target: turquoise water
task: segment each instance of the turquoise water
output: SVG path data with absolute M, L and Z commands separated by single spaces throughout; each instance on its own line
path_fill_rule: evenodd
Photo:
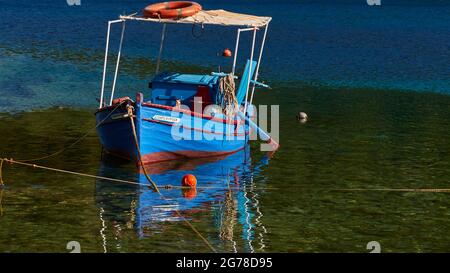
M 1 194 L 0 252 L 68 252 L 65 245 L 70 241 L 79 241 L 84 252 L 206 252 L 211 251 L 182 220 L 186 219 L 220 252 L 368 252 L 365 245 L 370 241 L 379 241 L 383 252 L 448 252 L 449 206 L 448 193 L 376 191 L 370 189 L 431 189 L 448 188 L 450 154 L 447 133 L 449 129 L 448 63 L 450 38 L 448 33 L 449 5 L 443 1 L 383 1 L 382 7 L 369 7 L 362 1 L 249 1 L 202 1 L 207 9 L 226 6 L 230 10 L 273 16 L 261 77 L 274 89 L 257 91 L 257 104 L 280 104 L 280 149 L 267 164 L 256 143 L 252 143 L 250 161 L 242 162 L 227 158 L 209 162 L 177 162 L 151 168 L 154 179 L 173 179 L 173 185 L 178 185 L 183 172 L 197 172 L 200 186 L 213 185 L 213 189 L 199 188 L 195 194 L 174 189 L 162 191 L 171 201 L 161 200 L 147 189 L 8 164 L 4 164 L 3 175 L 6 185 Z M 18 159 L 33 158 L 52 153 L 69 145 L 95 125 L 94 112 L 100 84 L 106 21 L 122 13 L 131 13 L 146 5 L 146 1 L 82 1 L 81 7 L 68 7 L 64 1 L 40 1 L 31 5 L 23 1 L 0 1 L 2 30 L 0 44 L 0 156 Z M 215 55 L 225 47 L 233 47 L 233 32 L 206 28 L 201 38 L 193 38 L 189 26 L 170 32 L 163 67 L 168 70 L 206 72 L 228 64 Z M 145 90 L 155 65 L 152 57 L 156 55 L 160 27 L 129 25 L 118 88 L 119 96 Z M 56 156 L 39 162 L 43 165 L 97 175 L 103 175 L 134 181 L 139 181 L 134 164 L 103 158 L 97 137 L 93 131 L 79 144 Z M 295 117 L 298 111 L 306 111 L 311 119 L 305 124 L 298 123 Z M 29 24 L 30 16 L 17 16 L 21 11 L 30 14 L 40 24 Z M 174 207 L 184 216 L 174 215 Z M 204 170 L 211 165 L 217 172 Z

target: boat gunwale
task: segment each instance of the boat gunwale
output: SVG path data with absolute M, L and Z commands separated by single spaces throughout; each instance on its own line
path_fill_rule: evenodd
M 242 123 L 237 120 L 229 120 L 221 118 L 217 118 L 213 116 L 209 115 L 206 115 L 189 110 L 178 108 L 171 106 L 164 105 L 151 103 L 149 102 L 142 102 L 141 105 L 145 107 L 156 108 L 162 109 L 170 111 L 178 112 L 186 114 L 204 119 L 213 120 L 213 121 L 236 125 L 242 125 Z
M 209 134 L 213 134 L 227 136 L 243 136 L 248 135 L 248 131 L 247 130 L 244 135 L 244 133 L 236 133 L 238 132 L 230 133 L 216 132 L 200 129 L 193 127 L 182 126 L 184 125 L 180 126 L 184 129 L 188 130 L 197 131 Z M 158 123 L 156 124 L 161 124 L 169 126 L 174 126 L 175 124 L 167 122 L 145 118 L 141 119 L 148 122 Z
M 142 102 L 140 105 L 144 107 L 155 108 L 171 111 L 178 112 L 190 115 L 196 117 L 204 119 L 210 120 L 227 124 L 240 125 L 244 124 L 239 121 L 241 120 L 232 119 L 234 120 L 229 120 L 221 118 L 217 118 L 210 115 L 206 115 L 189 110 L 178 108 L 171 106 L 164 105 L 151 103 L 149 102 Z M 112 105 L 97 109 L 94 114 L 108 110 L 112 109 L 118 105 Z

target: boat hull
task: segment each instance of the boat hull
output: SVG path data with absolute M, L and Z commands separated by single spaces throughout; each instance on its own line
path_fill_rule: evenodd
M 204 115 L 189 111 L 167 106 L 147 103 L 135 103 L 134 117 L 137 139 L 144 164 L 184 158 L 200 158 L 224 155 L 236 152 L 244 148 L 248 138 L 248 130 L 238 117 L 232 120 L 228 120 Z M 125 107 L 117 108 L 108 107 L 97 111 L 96 115 L 98 135 L 105 151 L 113 155 L 131 160 L 137 161 L 137 151 L 130 120 Z

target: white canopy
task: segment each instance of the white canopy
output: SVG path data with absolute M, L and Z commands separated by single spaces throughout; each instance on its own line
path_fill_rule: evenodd
M 229 26 L 252 27 L 264 27 L 271 21 L 272 17 L 266 17 L 243 14 L 236 13 L 227 11 L 221 9 L 219 10 L 201 10 L 196 14 L 192 16 L 184 18 L 178 19 L 162 19 L 148 18 L 140 17 L 132 15 L 126 16 L 120 16 L 120 19 L 127 20 L 134 20 L 154 22 L 165 23 L 174 23 L 197 24 L 205 24 L 218 25 Z

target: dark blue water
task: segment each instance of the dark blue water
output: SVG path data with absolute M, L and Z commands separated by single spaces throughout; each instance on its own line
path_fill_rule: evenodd
M 261 77 L 275 86 L 285 83 L 295 86 L 305 85 L 339 87 L 364 87 L 382 89 L 396 89 L 447 93 L 449 84 L 450 36 L 448 25 L 450 18 L 450 1 L 422 1 L 384 0 L 381 6 L 368 6 L 365 0 L 311 1 L 234 1 L 201 1 L 205 9 L 225 8 L 233 11 L 274 17 L 269 29 L 267 46 L 261 69 Z M 0 1 L 1 18 L 0 63 L 0 92 L 3 97 L 9 97 L 0 102 L 0 111 L 11 111 L 45 107 L 52 105 L 93 106 L 99 91 L 107 20 L 115 19 L 120 14 L 128 14 L 140 11 L 149 1 L 82 1 L 81 6 L 68 6 L 65 0 L 32 2 L 20 1 Z M 234 48 L 235 29 L 210 26 L 206 27 L 201 37 L 193 37 L 191 26 L 170 26 L 164 53 L 165 58 L 188 66 L 213 67 L 228 67 L 230 63 L 216 56 L 225 47 Z M 120 78 L 119 89 L 144 88 L 145 84 L 142 79 L 151 77 L 153 71 L 144 69 L 138 65 L 156 58 L 161 26 L 152 24 L 143 24 L 132 22 L 127 27 L 123 56 L 129 68 Z M 242 36 L 241 58 L 248 52 L 250 37 L 249 33 Z M 116 26 L 113 31 L 112 50 L 116 49 L 120 27 Z

